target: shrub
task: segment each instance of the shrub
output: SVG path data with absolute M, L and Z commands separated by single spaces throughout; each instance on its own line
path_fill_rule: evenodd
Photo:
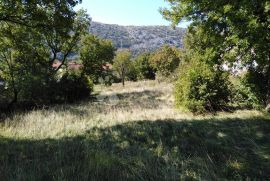
M 176 104 L 178 108 L 183 108 L 188 110 L 194 113 L 202 113 L 208 111 L 212 111 L 223 110 L 227 105 L 229 100 L 230 94 L 228 76 L 227 74 L 219 70 L 215 70 L 215 68 L 204 62 L 196 61 L 190 61 L 192 62 L 185 63 L 181 66 L 180 70 L 179 77 L 175 85 L 175 94 Z
M 117 80 L 117 75 L 114 74 L 113 70 L 109 69 L 105 70 L 101 73 L 101 74 L 98 80 L 98 83 L 102 84 L 106 86 L 110 86 L 114 83 L 119 82 L 118 78 Z
M 134 65 L 136 70 L 137 75 L 137 79 L 141 80 L 146 79 L 154 80 L 155 78 L 155 72 L 153 68 L 151 66 L 149 62 L 150 56 L 150 54 L 149 53 L 145 53 L 140 55 L 135 59 Z
M 128 71 L 126 73 L 126 79 L 130 81 L 137 81 L 138 79 L 138 73 L 135 66 L 135 63 L 132 59 L 129 64 Z
M 58 97 L 59 99 L 64 101 L 67 102 L 74 102 L 78 100 L 81 100 L 90 96 L 90 95 L 93 90 L 93 81 L 87 76 L 79 72 L 74 72 L 76 71 L 72 72 L 65 73 L 58 84 L 58 92 L 60 93 Z
M 262 109 L 264 104 L 266 104 L 264 102 L 266 99 L 266 95 L 267 89 L 265 85 L 267 84 L 267 80 L 265 80 L 264 76 L 254 71 L 250 70 L 237 79 L 234 79 L 233 83 L 233 85 L 234 83 L 232 100 L 233 104 L 238 106 L 238 108 L 247 109 Z
M 167 45 L 165 45 L 152 54 L 152 55 L 149 61 L 150 61 L 150 64 L 160 76 L 165 77 L 169 76 L 172 73 L 178 68 L 180 61 L 180 55 L 179 50 L 175 47 L 171 47 Z

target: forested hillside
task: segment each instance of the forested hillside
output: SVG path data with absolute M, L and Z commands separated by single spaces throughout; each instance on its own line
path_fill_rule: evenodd
M 165 44 L 173 45 L 177 47 L 183 47 L 183 39 L 186 29 L 178 28 L 174 29 L 168 26 L 125 26 L 105 24 L 100 23 L 96 22 L 91 22 L 90 32 L 98 36 L 103 39 L 111 39 L 116 47 L 117 48 L 122 48 L 120 47 L 131 49 L 134 54 L 138 54 L 144 52 L 153 51 Z

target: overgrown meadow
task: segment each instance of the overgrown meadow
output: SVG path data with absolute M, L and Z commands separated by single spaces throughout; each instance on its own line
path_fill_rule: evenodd
M 97 98 L 73 105 L 64 105 L 42 110 L 35 110 L 25 113 L 16 114 L 3 120 L 0 129 L 0 174 L 1 180 L 265 180 L 269 179 L 270 160 L 269 149 L 270 117 L 262 112 L 254 111 L 239 111 L 232 113 L 223 113 L 209 114 L 202 116 L 195 116 L 190 113 L 183 113 L 175 109 L 172 95 L 172 85 L 167 83 L 159 83 L 153 80 L 135 83 L 128 82 L 124 89 L 120 83 L 108 88 L 101 86 L 96 87 Z

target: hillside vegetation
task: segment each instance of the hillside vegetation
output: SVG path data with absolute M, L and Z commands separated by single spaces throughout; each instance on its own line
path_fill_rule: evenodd
M 174 29 L 168 26 L 125 26 L 105 24 L 96 22 L 91 22 L 90 32 L 99 37 L 103 39 L 108 39 L 112 40 L 116 48 L 127 48 L 131 50 L 135 55 L 145 52 L 153 51 L 157 49 L 166 44 L 180 48 L 184 47 L 183 46 L 183 40 L 186 30 L 187 29 L 179 28 Z
M 4 180 L 266 180 L 270 177 L 269 173 L 270 165 L 269 145 L 270 117 L 258 111 L 239 111 L 231 114 L 219 113 L 215 115 L 195 116 L 189 113 L 182 113 L 174 109 L 171 84 L 165 83 L 160 84 L 155 81 L 145 81 L 135 83 L 127 82 L 124 89 L 121 84 L 114 84 L 110 87 L 95 86 L 96 99 L 83 102 L 79 104 L 58 106 L 45 110 L 35 110 L 26 113 L 16 114 L 3 120 L 0 126 L 0 178 Z
M 270 180 L 270 56 L 269 52 L 270 42 L 269 28 L 270 24 L 270 0 L 237 1 L 185 0 L 165 0 L 170 4 L 165 8 L 161 8 L 159 12 L 176 27 L 182 22 L 191 22 L 187 30 L 178 28 L 174 30 L 164 26 L 127 26 L 109 25 L 93 22 L 85 9 L 76 10 L 75 6 L 82 0 L 50 0 L 10 1 L 0 1 L 0 180 L 128 180 L 199 180 L 215 181 L 232 180 Z M 182 42 L 185 33 L 184 47 Z M 122 2 L 118 6 L 127 5 Z

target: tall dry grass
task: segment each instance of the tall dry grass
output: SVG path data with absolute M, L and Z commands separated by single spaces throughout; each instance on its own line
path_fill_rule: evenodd
M 7 137 L 28 138 L 42 139 L 47 138 L 56 138 L 66 136 L 70 136 L 84 133 L 84 131 L 94 127 L 103 128 L 125 123 L 136 121 L 141 121 L 145 120 L 149 121 L 164 120 L 170 120 L 172 119 L 177 121 L 188 120 L 197 120 L 213 118 L 213 119 L 226 118 L 239 118 L 244 119 L 253 116 L 262 116 L 263 113 L 256 111 L 238 111 L 232 114 L 222 113 L 215 115 L 195 116 L 189 113 L 184 113 L 174 108 L 174 100 L 172 95 L 173 85 L 169 83 L 159 83 L 155 81 L 144 81 L 140 82 L 128 82 L 124 88 L 121 84 L 114 84 L 110 87 L 98 86 L 94 89 L 97 93 L 96 100 L 87 101 L 74 105 L 66 105 L 56 106 L 45 110 L 34 110 L 26 113 L 16 114 L 13 116 L 4 120 L 0 127 L 0 135 Z
M 35 110 L 25 113 L 18 113 L 4 120 L 0 126 L 0 180 L 121 180 L 220 180 L 266 180 L 270 178 L 270 134 L 269 115 L 256 111 L 237 111 L 233 113 L 218 113 L 214 115 L 195 116 L 189 113 L 184 113 L 174 108 L 174 101 L 172 95 L 172 84 L 152 81 L 144 81 L 135 83 L 128 82 L 124 88 L 119 84 L 115 84 L 111 87 L 96 87 L 96 98 L 74 105 L 66 105 L 56 106 L 46 110 Z

